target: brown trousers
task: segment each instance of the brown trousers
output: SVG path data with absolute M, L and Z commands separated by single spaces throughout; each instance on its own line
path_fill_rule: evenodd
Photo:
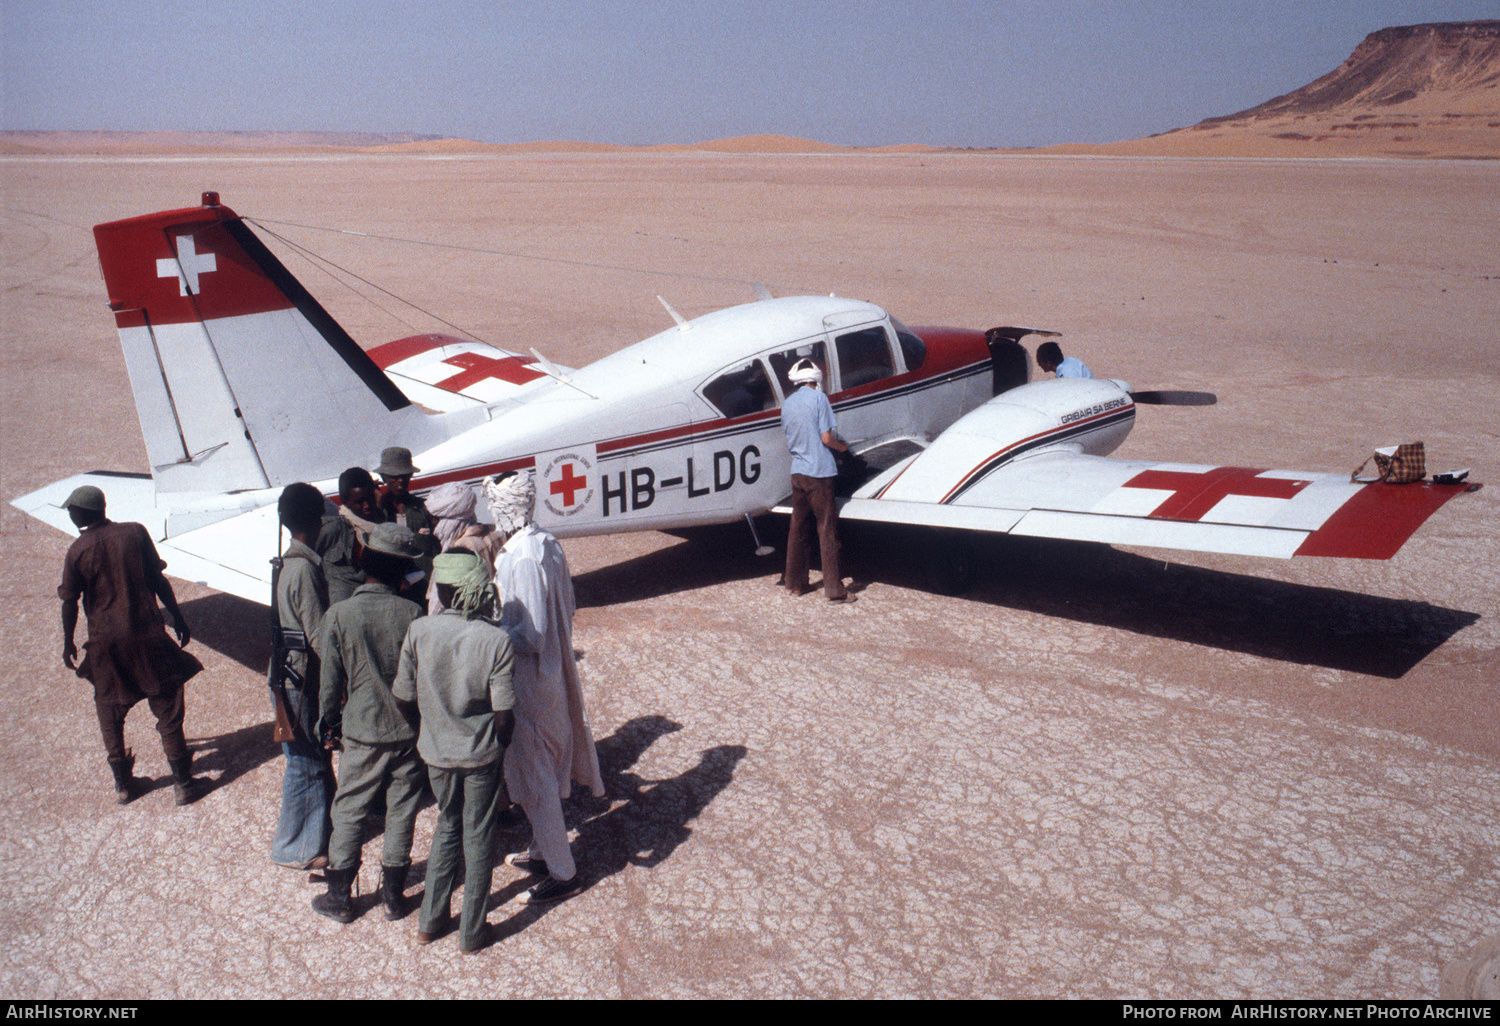
M 823 573 L 823 588 L 826 599 L 835 599 L 845 597 L 846 591 L 840 572 L 837 507 L 834 500 L 834 478 L 818 478 L 792 473 L 792 510 L 784 575 L 784 585 L 798 594 L 807 590 L 809 577 L 808 536 L 814 519 L 816 523 Z
M 160 735 L 164 753 L 169 761 L 186 758 L 191 754 L 185 742 L 183 727 L 185 713 L 184 688 L 179 686 L 162 695 L 148 696 L 144 699 L 157 719 L 156 729 Z M 132 706 L 100 702 L 96 701 L 96 710 L 108 759 L 113 762 L 125 759 L 128 755 L 123 734 L 126 717 Z

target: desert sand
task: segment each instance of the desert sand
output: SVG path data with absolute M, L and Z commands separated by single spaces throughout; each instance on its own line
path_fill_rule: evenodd
M 1139 387 L 1213 390 L 1217 407 L 1143 409 L 1122 456 L 1347 472 L 1378 445 L 1422 439 L 1434 469 L 1467 466 L 1492 486 L 1450 502 L 1390 562 L 1261 560 L 1001 540 L 988 547 L 980 585 L 962 597 L 936 595 L 886 538 L 850 533 L 847 560 L 860 601 L 847 609 L 780 592 L 742 527 L 690 541 L 653 533 L 566 542 L 580 599 L 576 638 L 610 795 L 571 808 L 588 891 L 541 913 L 514 904 L 522 878 L 498 869 L 490 914 L 502 939 L 472 959 L 447 942 L 416 948 L 414 916 L 393 924 L 372 907 L 378 849 L 367 850 L 361 918 L 346 928 L 311 912 L 309 879 L 268 862 L 282 774 L 264 691 L 264 610 L 181 581 L 177 587 L 207 671 L 189 687 L 187 730 L 210 793 L 177 809 L 148 711 L 138 707 L 126 732 L 156 790 L 116 807 L 86 686 L 62 668 L 55 590 L 67 537 L 0 505 L 13 623 L 0 728 L 1 989 L 9 998 L 422 997 L 1436 997 L 1443 972 L 1499 930 L 1500 458 L 1496 162 L 1195 160 L 929 154 L 685 154 L 15 157 L 1 159 L 4 292 L 1 499 L 84 469 L 145 471 L 145 455 L 88 228 L 103 221 L 195 203 L 206 188 L 244 215 L 490 342 L 577 365 L 670 326 L 655 294 L 690 316 L 750 298 L 753 280 L 778 292 L 835 292 L 881 303 L 909 324 L 1021 324 L 1060 330 L 1065 351 Z M 372 307 L 272 242 L 292 269 L 365 346 L 445 325 L 383 297 Z M 418 893 L 433 811 L 420 815 L 411 893 Z

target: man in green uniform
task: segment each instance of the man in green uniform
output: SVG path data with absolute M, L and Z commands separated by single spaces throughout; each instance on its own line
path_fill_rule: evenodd
M 485 562 L 473 552 L 461 551 L 437 556 L 433 572 L 443 611 L 414 622 L 407 634 L 393 691 L 399 700 L 416 703 L 420 712 L 419 751 L 426 763 L 439 811 L 430 851 L 417 941 L 424 945 L 447 931 L 451 923 L 450 901 L 461 847 L 464 867 L 460 949 L 468 953 L 482 948 L 488 940 L 486 916 L 494 859 L 494 839 L 498 804 L 504 791 L 501 765 L 512 730 L 514 654 L 508 633 L 480 617 L 493 611 L 496 594 Z
M 380 475 L 385 488 L 380 498 L 380 504 L 386 519 L 404 524 L 416 534 L 431 533 L 434 521 L 422 498 L 411 493 L 410 484 L 413 476 L 420 471 L 413 465 L 411 450 L 401 447 L 390 447 L 383 450 L 381 462 L 374 472 Z
M 372 531 L 361 558 L 366 580 L 349 599 L 332 605 L 325 616 L 321 643 L 320 736 L 329 750 L 340 750 L 337 791 L 333 802 L 327 893 L 312 900 L 315 911 L 344 923 L 353 922 L 351 884 L 359 868 L 363 825 L 379 795 L 386 799 L 381 888 L 388 919 L 404 915 L 402 892 L 410 860 L 414 822 L 422 790 L 424 768 L 416 749 L 415 724 L 390 692 L 407 628 L 421 613 L 420 607 L 396 594 L 419 549 L 410 530 L 399 524 L 378 524 Z
M 324 516 L 314 547 L 316 554 L 320 557 L 331 604 L 346 600 L 365 581 L 358 557 L 362 535 L 346 516 L 334 512 Z M 350 467 L 339 476 L 340 502 L 344 511 L 352 512 L 362 523 L 371 526 L 386 519 L 381 511 L 376 486 L 369 472 L 360 467 Z
M 416 536 L 422 552 L 416 562 L 423 575 L 421 581 L 412 581 L 400 593 L 425 606 L 434 557 L 440 552 L 441 546 L 433 532 L 436 519 L 429 511 L 424 500 L 410 491 L 411 480 L 418 470 L 413 464 L 411 451 L 403 447 L 389 447 L 383 450 L 381 462 L 375 473 L 380 475 L 385 487 L 380 499 L 381 519 L 406 525 Z

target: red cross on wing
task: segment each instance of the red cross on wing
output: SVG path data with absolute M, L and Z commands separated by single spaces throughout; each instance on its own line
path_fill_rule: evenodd
M 1267 471 L 1261 469 L 1234 467 L 1217 467 L 1201 472 L 1187 472 L 1153 469 L 1142 472 L 1124 483 L 1123 487 L 1157 490 L 1168 490 L 1173 493 L 1146 515 L 1153 518 L 1198 521 L 1211 511 L 1220 501 L 1230 496 L 1261 498 L 1291 499 L 1311 482 L 1304 480 L 1260 477 Z

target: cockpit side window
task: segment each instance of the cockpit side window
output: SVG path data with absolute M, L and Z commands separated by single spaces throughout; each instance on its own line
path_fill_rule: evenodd
M 702 395 L 727 419 L 775 408 L 776 400 L 768 374 L 760 360 L 752 360 L 721 373 L 702 387 Z
M 793 348 L 777 353 L 769 354 L 768 359 L 777 379 L 783 396 L 790 395 L 794 388 L 788 377 L 791 367 L 801 359 L 810 359 L 824 370 L 825 381 L 828 375 L 828 366 L 825 342 L 820 341 L 803 343 Z
M 840 389 L 853 388 L 892 376 L 895 372 L 890 346 L 883 326 L 875 326 L 839 335 L 834 339 L 840 367 Z
M 913 371 L 919 369 L 925 362 L 927 351 L 926 343 L 903 324 L 892 317 L 892 324 L 895 329 L 905 362 L 907 371 Z

